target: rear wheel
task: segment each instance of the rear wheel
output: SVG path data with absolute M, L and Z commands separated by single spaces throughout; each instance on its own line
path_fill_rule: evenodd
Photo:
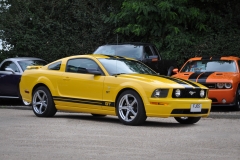
M 236 111 L 240 111 L 240 87 L 238 87 L 236 91 L 235 101 L 235 105 L 233 106 L 233 110 Z
M 180 123 L 181 124 L 193 124 L 198 122 L 201 118 L 202 117 L 174 117 L 176 121 Z
M 35 115 L 39 117 L 50 117 L 54 116 L 57 111 L 54 104 L 51 93 L 50 92 L 46 87 L 42 86 L 40 86 L 34 91 L 32 101 L 32 108 Z
M 147 117 L 146 116 L 145 109 L 141 98 L 138 93 L 132 90 L 127 90 L 120 94 L 120 95 L 117 101 L 117 105 L 116 108 L 118 117 L 121 122 L 126 125 L 141 125 L 145 121 Z

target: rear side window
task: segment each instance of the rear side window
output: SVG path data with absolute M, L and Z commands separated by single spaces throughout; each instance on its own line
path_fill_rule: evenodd
M 60 70 L 61 65 L 61 61 L 59 62 L 57 62 L 50 65 L 48 67 L 49 70 Z

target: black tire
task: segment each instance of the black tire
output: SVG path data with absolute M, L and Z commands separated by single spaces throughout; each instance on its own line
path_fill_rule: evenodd
M 167 76 L 171 76 L 174 68 L 172 65 L 171 67 L 169 67 L 167 74 Z
M 50 92 L 47 87 L 41 86 L 34 91 L 32 98 L 32 108 L 35 115 L 39 117 L 51 117 L 55 115 L 57 111 L 56 107 L 55 109 L 55 104 L 54 104 L 52 96 Z
M 232 108 L 233 111 L 240 111 L 240 88 L 239 85 L 236 91 L 235 102 L 235 104 Z
M 119 119 L 123 124 L 128 125 L 140 125 L 144 123 L 147 117 L 146 116 L 145 109 L 141 98 L 138 93 L 132 90 L 127 90 L 120 94 L 120 95 L 117 101 L 116 108 L 117 115 Z
M 97 117 L 105 117 L 107 115 L 96 114 L 92 114 L 92 116 Z
M 176 121 L 180 123 L 181 124 L 193 124 L 198 122 L 201 118 L 202 117 L 174 117 Z

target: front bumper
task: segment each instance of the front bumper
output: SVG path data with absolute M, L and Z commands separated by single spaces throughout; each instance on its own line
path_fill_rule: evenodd
M 211 106 L 211 100 L 209 99 L 199 99 L 191 98 L 193 99 L 181 98 L 182 99 L 176 98 L 172 98 L 160 99 L 150 98 L 149 100 L 149 104 L 145 104 L 145 108 L 146 114 L 148 117 L 161 117 L 165 118 L 170 117 L 206 117 L 210 114 Z M 202 107 L 201 112 L 190 112 L 191 104 L 202 104 Z
M 235 97 L 236 91 L 232 89 L 210 89 L 208 94 L 208 98 L 212 100 L 212 106 L 234 106 L 235 104 Z

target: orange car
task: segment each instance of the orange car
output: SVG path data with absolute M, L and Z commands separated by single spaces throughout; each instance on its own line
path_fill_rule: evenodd
M 189 59 L 182 67 L 179 71 L 176 67 L 172 72 L 176 74 L 171 77 L 175 77 L 189 80 L 200 83 L 209 88 L 208 98 L 212 100 L 212 106 L 230 106 L 232 110 L 240 111 L 240 58 L 232 56 L 224 57 L 197 57 Z

